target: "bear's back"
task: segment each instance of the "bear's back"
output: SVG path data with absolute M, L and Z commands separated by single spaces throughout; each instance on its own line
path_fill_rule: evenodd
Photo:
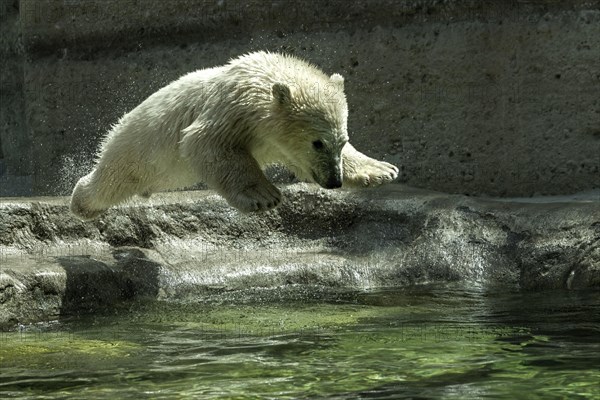
M 261 51 L 247 54 L 231 60 L 228 65 L 230 74 L 238 79 L 245 85 L 255 85 L 265 89 L 270 95 L 272 86 L 274 83 L 282 83 L 294 88 L 303 89 L 319 84 L 328 84 L 329 77 L 316 67 L 309 63 L 293 56 L 276 53 L 263 52 Z

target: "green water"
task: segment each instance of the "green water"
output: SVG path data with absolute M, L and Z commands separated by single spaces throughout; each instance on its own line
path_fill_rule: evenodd
M 0 398 L 76 399 L 297 398 L 355 399 L 360 398 L 553 399 L 600 398 L 600 292 L 577 292 L 507 293 L 451 287 L 423 287 L 414 289 L 325 293 L 316 290 L 258 291 L 250 295 L 225 294 L 199 304 L 135 303 L 107 314 L 74 318 L 40 326 L 23 327 L 20 332 L 5 332 L 0 335 Z

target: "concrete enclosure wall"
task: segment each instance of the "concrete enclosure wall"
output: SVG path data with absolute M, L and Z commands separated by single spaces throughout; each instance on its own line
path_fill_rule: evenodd
M 112 123 L 154 91 L 188 71 L 222 64 L 232 57 L 254 50 L 282 51 L 308 59 L 329 73 L 338 72 L 345 76 L 350 113 L 349 126 L 351 141 L 364 152 L 401 166 L 401 181 L 410 185 L 449 192 L 506 196 L 569 193 L 600 187 L 600 1 L 513 0 L 499 1 L 417 0 L 327 1 L 121 0 L 1 0 L 2 110 L 0 117 L 0 195 L 68 194 L 76 180 L 91 168 L 99 142 Z

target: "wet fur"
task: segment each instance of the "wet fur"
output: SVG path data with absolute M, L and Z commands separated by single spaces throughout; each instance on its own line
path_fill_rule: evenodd
M 316 182 L 324 187 L 338 176 L 346 187 L 367 187 L 389 182 L 397 177 L 398 169 L 390 164 L 371 159 L 354 149 L 347 141 L 347 107 L 342 76 L 335 74 L 329 77 L 312 65 L 293 57 L 257 51 L 233 60 L 224 66 L 196 71 L 182 77 L 156 92 L 117 122 L 103 141 L 94 170 L 79 180 L 74 189 L 71 200 L 71 211 L 83 220 L 94 219 L 107 209 L 136 195 L 147 198 L 154 192 L 190 186 L 198 182 L 204 182 L 221 194 L 231 205 L 244 212 L 272 209 L 281 202 L 281 193 L 264 176 L 262 168 L 269 164 L 278 163 L 285 165 L 301 179 Z M 317 151 L 313 144 L 317 139 L 323 143 L 323 148 Z

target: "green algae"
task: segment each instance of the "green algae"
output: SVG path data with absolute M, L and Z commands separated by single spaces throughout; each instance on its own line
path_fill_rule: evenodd
M 56 369 L 76 367 L 78 365 L 86 365 L 97 362 L 111 362 L 119 358 L 129 357 L 141 348 L 138 344 L 120 340 L 112 340 L 108 338 L 104 340 L 86 338 L 66 332 L 5 332 L 0 335 L 0 363 L 3 367 L 20 366 L 30 368 L 52 367 Z

